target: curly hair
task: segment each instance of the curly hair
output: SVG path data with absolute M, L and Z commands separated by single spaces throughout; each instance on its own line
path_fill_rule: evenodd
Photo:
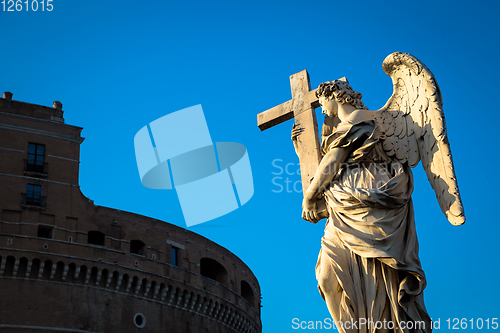
M 322 96 L 327 97 L 332 97 L 338 102 L 342 104 L 352 104 L 355 108 L 360 109 L 366 108 L 361 100 L 362 94 L 353 90 L 346 79 L 342 78 L 337 80 L 325 82 L 320 84 L 316 93 L 316 95 L 318 98 Z

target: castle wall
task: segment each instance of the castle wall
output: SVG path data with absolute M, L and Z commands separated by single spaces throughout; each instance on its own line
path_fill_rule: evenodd
M 64 124 L 62 105 L 55 102 L 53 108 L 13 101 L 7 93 L 0 101 L 0 311 L 0 327 L 15 332 L 222 332 L 261 332 L 260 309 L 260 288 L 257 280 L 248 267 L 230 251 L 195 233 L 168 223 L 139 215 L 96 205 L 82 194 L 78 183 L 80 136 L 81 128 Z M 28 156 L 35 146 L 43 152 L 42 165 L 32 165 Z

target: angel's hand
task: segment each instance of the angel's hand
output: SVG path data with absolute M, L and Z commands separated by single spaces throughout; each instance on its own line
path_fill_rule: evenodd
M 317 204 L 315 199 L 310 199 L 304 198 L 302 208 L 303 206 L 302 218 L 312 223 L 316 223 L 319 221 L 317 208 Z
M 291 134 L 291 138 L 293 142 L 296 153 L 298 152 L 297 139 L 300 134 L 304 131 L 304 128 L 300 127 L 296 124 L 293 124 L 293 126 Z

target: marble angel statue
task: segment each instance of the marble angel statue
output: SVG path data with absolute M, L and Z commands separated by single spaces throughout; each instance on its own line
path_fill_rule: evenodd
M 426 310 L 423 299 L 426 278 L 420 264 L 412 201 L 413 182 L 411 169 L 421 161 L 443 212 L 452 224 L 460 225 L 466 222 L 458 188 L 443 114 L 441 93 L 433 74 L 422 62 L 408 54 L 396 52 L 388 56 L 383 63 L 383 69 L 393 80 L 393 94 L 382 109 L 370 112 L 363 104 L 360 93 L 354 91 L 345 78 L 320 84 L 316 92 L 325 117 L 321 141 L 322 158 L 311 184 L 304 194 L 302 218 L 315 223 L 320 219 L 316 205 L 317 198 L 325 197 L 329 215 L 316 268 L 318 287 L 340 332 L 352 333 L 385 332 L 431 332 L 431 320 Z M 300 128 L 295 127 L 291 135 L 295 141 L 300 134 Z M 336 117 L 338 124 L 333 127 L 332 122 Z

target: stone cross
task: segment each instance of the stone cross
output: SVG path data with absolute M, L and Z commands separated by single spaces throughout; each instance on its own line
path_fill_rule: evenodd
M 320 146 L 317 121 L 315 109 L 320 106 L 318 99 L 315 94 L 316 90 L 311 90 L 309 75 L 306 69 L 290 76 L 290 82 L 292 95 L 292 99 L 257 115 L 258 126 L 261 131 L 265 130 L 288 120 L 294 118 L 296 125 L 303 129 L 301 133 L 297 138 L 297 153 L 299 157 L 301 174 L 301 179 L 304 193 L 309 186 L 322 157 Z M 318 215 L 323 218 L 328 216 L 324 199 L 318 200 Z

